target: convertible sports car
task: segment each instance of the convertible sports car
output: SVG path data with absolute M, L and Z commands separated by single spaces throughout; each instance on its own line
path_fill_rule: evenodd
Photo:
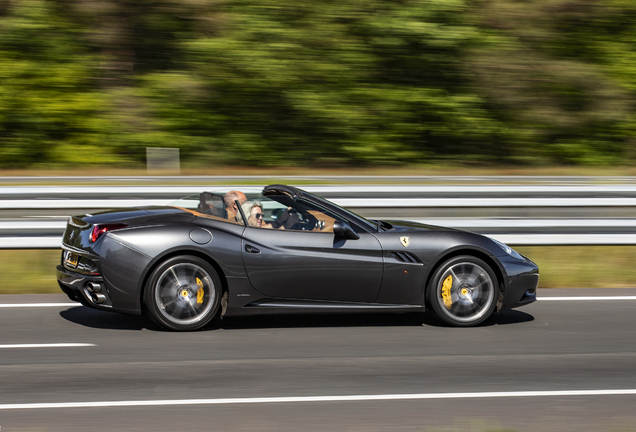
M 62 290 L 73 300 L 94 308 L 134 314 L 146 313 L 162 327 L 179 331 L 200 329 L 217 316 L 270 313 L 405 312 L 430 310 L 441 320 L 453 326 L 473 326 L 481 323 L 496 311 L 517 307 L 535 301 L 539 274 L 536 264 L 502 243 L 475 233 L 408 222 L 368 220 L 315 195 L 290 186 L 270 185 L 262 190 L 206 192 L 178 200 L 169 206 L 113 210 L 69 218 L 63 241 L 62 261 L 57 268 L 57 279 Z

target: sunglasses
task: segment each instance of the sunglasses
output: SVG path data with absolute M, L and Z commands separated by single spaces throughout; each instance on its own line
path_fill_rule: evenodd
M 257 213 L 252 216 L 258 219 L 262 219 L 263 217 L 263 213 Z

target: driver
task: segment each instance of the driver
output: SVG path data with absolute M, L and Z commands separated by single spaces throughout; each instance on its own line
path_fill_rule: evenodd
M 289 207 L 278 217 L 279 218 L 271 223 L 272 227 L 276 229 L 290 229 L 299 221 L 299 217 L 297 211 L 291 207 Z
M 239 201 L 239 204 L 243 204 L 247 199 L 244 193 L 240 191 L 235 190 L 231 190 L 225 194 L 223 198 L 228 219 L 234 221 L 238 221 L 239 214 L 238 216 L 239 211 L 235 201 Z

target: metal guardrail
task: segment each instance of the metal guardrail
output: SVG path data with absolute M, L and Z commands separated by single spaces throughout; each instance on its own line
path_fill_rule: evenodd
M 590 178 L 586 177 L 558 178 L 558 184 L 540 184 L 543 178 L 499 177 L 497 181 L 536 182 L 532 184 L 460 184 L 309 185 L 299 186 L 307 191 L 315 193 L 371 218 L 411 220 L 479 232 L 513 245 L 597 245 L 636 244 L 636 178 Z M 82 186 L 0 186 L 0 249 L 33 248 L 58 248 L 68 215 L 109 208 L 151 205 L 164 205 L 182 196 L 209 190 L 251 189 L 255 186 L 222 185 L 218 185 Z M 360 176 L 355 179 L 382 179 L 393 183 L 416 179 L 428 182 L 443 181 L 449 183 L 473 180 L 477 183 L 485 183 L 494 177 L 370 177 Z M 240 179 L 247 181 L 248 177 L 181 177 L 181 182 L 190 179 Z M 138 178 L 124 177 L 125 181 L 148 181 L 148 177 Z M 100 179 L 112 181 L 119 178 L 108 177 Z M 625 181 L 621 184 L 611 184 L 611 181 Z M 154 177 L 158 181 L 168 177 Z M 337 177 L 323 177 L 332 181 Z M 78 176 L 66 179 L 83 179 Z M 298 176 L 287 178 L 305 179 Z M 582 183 L 586 178 L 590 184 Z
M 423 208 L 435 207 L 454 208 L 472 207 L 476 208 L 493 207 L 636 207 L 636 198 L 334 198 L 330 200 L 341 206 L 349 208 L 404 208 L 408 207 Z M 84 209 L 88 208 L 99 209 L 123 207 L 148 206 L 159 206 L 168 205 L 174 199 L 100 199 L 73 199 L 71 200 L 0 200 L 0 210 L 39 209 Z
M 601 193 L 636 194 L 636 184 L 608 184 L 604 185 L 592 184 L 568 185 L 482 185 L 478 184 L 468 185 L 409 185 L 397 184 L 395 185 L 298 185 L 298 187 L 312 193 L 325 194 L 392 193 L 457 193 L 464 194 L 483 193 L 490 194 L 497 193 L 534 194 L 575 193 L 596 194 Z M 110 194 L 125 195 L 142 194 L 181 195 L 219 189 L 227 190 L 238 188 L 259 190 L 259 186 L 241 184 L 229 185 L 189 185 L 185 186 L 163 185 L 136 186 L 132 185 L 104 186 L 0 186 L 0 196 L 5 195 L 63 194 L 68 195 L 95 194 Z

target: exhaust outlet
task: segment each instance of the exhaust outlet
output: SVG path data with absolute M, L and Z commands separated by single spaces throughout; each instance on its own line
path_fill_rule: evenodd
M 102 304 L 106 302 L 106 297 L 105 295 L 93 292 L 92 294 L 91 292 L 91 300 L 96 304 Z
M 90 293 L 96 293 L 100 292 L 102 287 L 101 286 L 100 284 L 92 282 L 88 282 L 90 283 L 87 283 L 87 288 Z

